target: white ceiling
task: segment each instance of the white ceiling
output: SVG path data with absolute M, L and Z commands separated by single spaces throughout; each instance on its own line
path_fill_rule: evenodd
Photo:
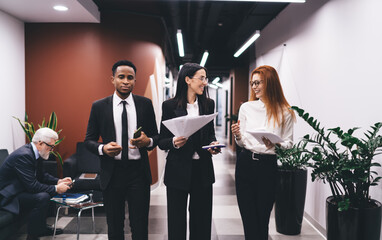
M 100 14 L 97 7 L 92 0 L 0 0 L 0 10 L 21 20 L 25 22 L 87 22 L 100 23 Z M 56 5 L 63 5 L 69 8 L 69 10 L 64 12 L 57 11 L 52 8 Z

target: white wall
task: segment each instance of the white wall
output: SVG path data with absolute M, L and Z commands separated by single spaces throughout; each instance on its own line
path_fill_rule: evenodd
M 15 116 L 23 120 L 25 112 L 25 52 L 24 29 L 24 23 L 21 21 L 5 13 L 0 10 L 0 149 L 6 148 L 10 152 L 25 144 L 25 135 L 18 123 L 12 116 Z
M 306 4 L 291 4 L 261 32 L 261 36 L 256 43 L 256 50 L 257 66 L 265 64 L 272 65 L 278 69 L 286 96 L 290 103 L 302 107 L 322 122 L 321 126 L 332 127 L 340 126 L 346 129 L 357 126 L 363 128 L 357 132 L 359 136 L 372 124 L 378 121 L 382 121 L 382 27 L 382 0 L 307 0 Z M 330 195 L 329 186 L 322 183 L 311 183 L 309 178 L 306 206 L 305 211 L 318 222 L 321 226 L 325 227 L 325 198 Z M 295 140 L 301 137 L 306 133 L 312 133 L 311 129 L 300 118 L 295 127 Z M 371 197 L 382 202 L 382 183 L 378 186 L 371 188 Z M 378 156 L 377 161 L 382 162 L 382 157 Z M 378 168 L 380 176 L 382 170 Z

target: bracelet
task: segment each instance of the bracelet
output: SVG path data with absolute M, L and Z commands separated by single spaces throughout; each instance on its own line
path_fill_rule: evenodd
M 234 138 L 237 140 L 241 140 L 241 135 L 239 139 L 236 134 L 235 136 L 234 134 Z

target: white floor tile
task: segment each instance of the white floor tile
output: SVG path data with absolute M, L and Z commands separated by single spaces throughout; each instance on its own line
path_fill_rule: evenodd
M 214 223 L 217 234 L 218 235 L 241 235 L 245 234 L 243 232 L 242 222 L 241 219 L 214 219 Z
M 213 219 L 241 219 L 240 213 L 238 207 L 239 206 L 213 206 Z

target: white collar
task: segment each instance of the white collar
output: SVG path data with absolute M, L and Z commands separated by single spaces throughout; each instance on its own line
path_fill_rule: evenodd
M 128 97 L 125 99 L 120 98 L 117 94 L 118 93 L 114 92 L 113 97 L 113 103 L 115 106 L 120 104 L 122 100 L 123 101 L 126 101 L 129 106 L 130 103 L 130 106 L 133 102 L 133 100 L 132 93 L 130 93 Z
M 190 107 L 197 107 L 198 105 L 198 98 L 196 98 L 195 102 L 191 104 L 189 103 L 187 103 L 187 106 Z
M 37 160 L 40 156 L 39 153 L 37 149 L 37 148 L 33 142 L 31 142 L 32 148 L 36 158 Z

